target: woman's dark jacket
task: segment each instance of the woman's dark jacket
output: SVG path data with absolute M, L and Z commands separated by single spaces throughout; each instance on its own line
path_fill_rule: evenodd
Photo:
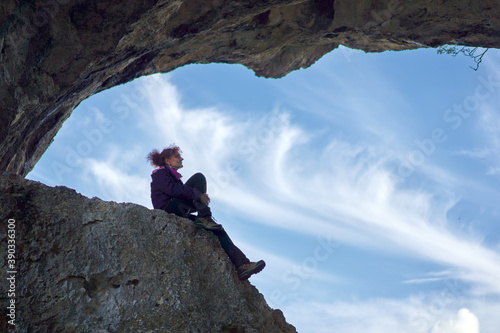
M 168 167 L 155 170 L 152 174 L 151 191 L 151 198 L 154 209 L 162 209 L 171 198 L 176 198 L 190 200 L 199 200 L 202 193 L 197 189 L 184 185 L 182 181 L 176 177 Z

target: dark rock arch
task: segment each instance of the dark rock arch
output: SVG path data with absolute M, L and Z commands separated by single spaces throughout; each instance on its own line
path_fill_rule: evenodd
M 500 4 L 495 1 L 464 1 L 442 2 L 388 0 L 384 1 L 316 0 L 307 1 L 287 0 L 224 2 L 220 0 L 205 1 L 115 0 L 98 1 L 80 0 L 28 0 L 24 1 L 5 0 L 0 7 L 0 169 L 26 176 L 49 145 L 62 124 L 81 101 L 95 93 L 144 75 L 161 72 L 168 72 L 180 66 L 193 63 L 240 63 L 255 71 L 258 76 L 280 77 L 295 69 L 308 67 L 323 55 L 341 44 L 370 52 L 410 49 L 426 46 L 434 47 L 445 44 L 455 44 L 489 47 L 498 47 L 500 43 L 500 21 L 495 13 L 500 12 Z

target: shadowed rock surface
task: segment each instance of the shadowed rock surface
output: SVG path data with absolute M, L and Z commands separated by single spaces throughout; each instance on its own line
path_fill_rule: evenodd
M 0 8 L 0 170 L 7 170 L 25 176 L 34 166 L 74 108 L 84 99 L 104 89 L 130 81 L 140 76 L 160 72 L 168 72 L 180 66 L 193 63 L 240 63 L 254 70 L 257 75 L 269 77 L 281 77 L 293 70 L 308 67 L 323 55 L 341 44 L 369 52 L 410 49 L 427 46 L 434 47 L 447 43 L 488 47 L 500 47 L 500 3 L 496 1 L 443 1 L 315 0 L 224 1 L 218 0 L 201 1 L 129 0 L 2 0 Z
M 0 233 L 0 252 L 7 253 L 6 226 L 9 219 L 15 219 L 17 259 L 16 290 L 17 332 L 263 332 L 296 332 L 295 328 L 287 323 L 281 311 L 271 309 L 256 288 L 247 281 L 239 281 L 233 266 L 213 234 L 195 227 L 191 221 L 157 210 L 151 210 L 135 204 L 120 204 L 87 198 L 66 187 L 49 187 L 11 174 L 11 178 L 0 177 L 0 219 L 2 226 Z M 5 316 L 9 300 L 4 292 L 10 288 L 5 275 L 8 270 L 6 258 L 2 258 L 0 288 L 2 292 L 0 300 L 0 331 L 4 332 L 10 327 Z

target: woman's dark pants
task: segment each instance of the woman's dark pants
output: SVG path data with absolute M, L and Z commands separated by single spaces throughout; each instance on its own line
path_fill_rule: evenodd
M 183 199 L 173 198 L 169 202 L 164 209 L 169 213 L 172 213 L 176 215 L 194 220 L 196 217 L 190 213 L 197 212 L 199 217 L 211 217 L 211 212 L 208 206 L 198 201 L 187 200 Z M 220 230 L 216 230 L 212 231 L 218 238 L 222 247 L 236 268 L 244 264 L 249 262 L 249 260 L 239 248 L 235 246 L 227 234 L 224 229 Z M 196 173 L 186 181 L 185 185 L 199 190 L 200 192 L 205 193 L 207 188 L 206 179 L 204 175 L 200 173 Z

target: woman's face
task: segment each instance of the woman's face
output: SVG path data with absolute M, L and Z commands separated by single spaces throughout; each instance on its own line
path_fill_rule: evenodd
M 180 154 L 179 152 L 175 152 L 170 158 L 165 158 L 165 162 L 166 164 L 171 166 L 173 169 L 177 170 L 183 167 L 182 160 L 183 162 L 183 159 Z

